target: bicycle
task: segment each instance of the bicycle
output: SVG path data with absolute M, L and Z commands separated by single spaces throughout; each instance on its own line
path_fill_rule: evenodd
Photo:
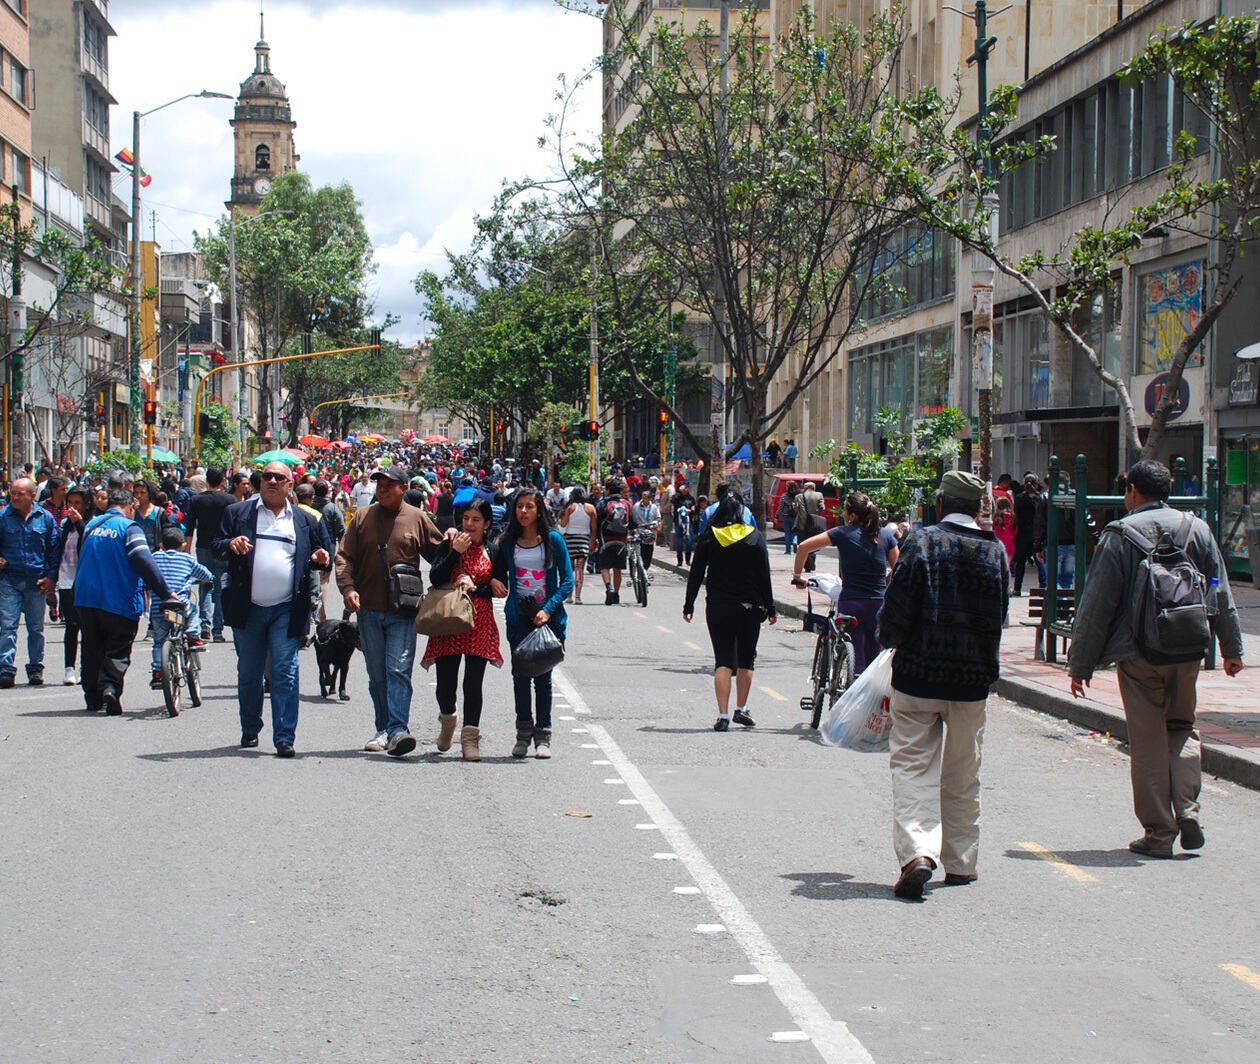
M 646 607 L 648 599 L 648 578 L 646 569 L 643 563 L 641 547 L 644 537 L 650 533 L 636 531 L 630 533 L 627 538 L 627 564 L 629 580 L 634 591 L 636 601 L 639 606 Z
M 190 647 L 188 643 L 187 618 L 183 602 L 163 603 L 162 611 L 171 628 L 161 650 L 162 690 L 169 718 L 178 716 L 181 710 L 182 692 L 186 687 L 189 703 L 194 707 L 199 707 L 202 703 L 200 686 L 201 650 Z
M 836 578 L 822 575 L 805 580 L 792 580 L 794 586 L 816 589 L 826 593 L 831 603 L 827 615 L 812 612 L 812 600 L 808 596 L 804 630 L 816 630 L 817 635 L 811 671 L 811 695 L 800 699 L 800 709 L 811 714 L 810 728 L 819 729 L 823 708 L 830 708 L 851 684 L 855 674 L 855 652 L 849 630 L 857 622 L 855 617 L 838 612 L 837 604 L 840 583 Z

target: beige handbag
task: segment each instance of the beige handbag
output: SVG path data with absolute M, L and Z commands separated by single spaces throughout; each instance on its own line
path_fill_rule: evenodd
M 444 635 L 457 635 L 469 632 L 474 628 L 474 611 L 471 596 L 466 588 L 445 585 L 431 588 L 424 594 L 415 618 L 415 629 L 417 633 L 431 636 Z

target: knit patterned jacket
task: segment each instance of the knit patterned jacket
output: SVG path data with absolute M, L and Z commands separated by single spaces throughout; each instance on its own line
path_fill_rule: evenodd
M 889 582 L 879 620 L 879 639 L 883 646 L 897 648 L 893 660 L 893 686 L 896 691 L 918 697 L 952 701 L 983 701 L 999 674 L 999 646 L 1008 603 L 1008 564 L 1004 547 L 993 534 L 946 521 L 909 536 Z

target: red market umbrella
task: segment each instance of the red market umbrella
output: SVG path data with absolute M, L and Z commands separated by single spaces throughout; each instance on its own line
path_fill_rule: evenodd
M 345 450 L 352 449 L 353 445 L 343 440 L 333 441 L 331 446 L 340 450 Z
M 326 448 L 330 446 L 330 441 L 322 436 L 316 435 L 306 435 L 299 438 L 299 442 L 303 447 L 321 449 Z
M 305 461 L 309 457 L 308 452 L 299 448 L 285 448 L 284 450 L 288 453 L 293 455 L 301 461 Z
M 427 443 L 450 443 L 449 438 L 446 436 L 438 434 L 433 434 L 424 438 L 422 442 Z

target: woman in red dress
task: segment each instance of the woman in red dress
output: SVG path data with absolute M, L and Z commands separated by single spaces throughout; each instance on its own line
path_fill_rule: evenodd
M 490 503 L 483 499 L 473 499 L 464 509 L 461 521 L 462 531 L 442 545 L 429 573 L 432 586 L 466 586 L 469 590 L 473 601 L 474 627 L 468 632 L 457 635 L 429 636 L 421 665 L 426 669 L 436 663 L 437 697 L 440 727 L 438 750 L 450 749 L 455 729 L 458 676 L 461 658 L 464 664 L 463 693 L 463 727 L 460 733 L 463 760 L 479 761 L 480 720 L 483 700 L 482 689 L 486 665 L 503 666 L 499 633 L 495 619 L 492 597 L 506 597 L 507 587 L 493 576 L 497 549 L 484 541 L 492 519 Z

